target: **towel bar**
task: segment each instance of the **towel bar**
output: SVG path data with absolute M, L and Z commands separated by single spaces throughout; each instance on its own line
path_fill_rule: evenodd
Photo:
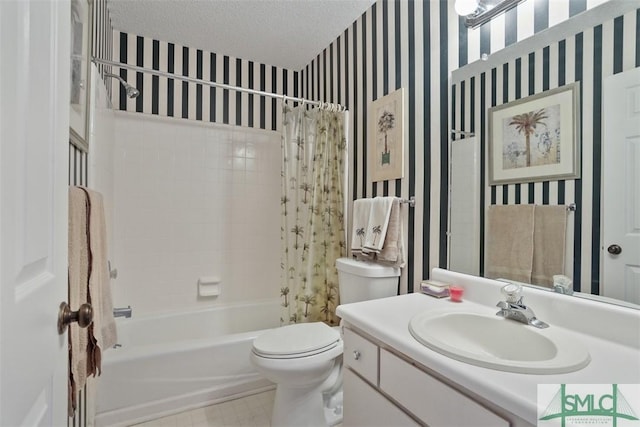
M 415 196 L 412 196 L 408 199 L 402 199 L 401 198 L 400 203 L 409 205 L 409 207 L 415 207 Z

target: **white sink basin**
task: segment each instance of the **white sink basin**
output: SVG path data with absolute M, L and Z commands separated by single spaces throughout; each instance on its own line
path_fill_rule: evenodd
M 489 314 L 465 311 L 433 310 L 418 314 L 411 319 L 408 329 L 415 339 L 431 349 L 454 359 L 475 365 L 498 370 L 513 372 L 537 374 L 550 374 L 572 372 L 585 367 L 590 361 L 589 353 L 586 347 L 569 333 L 552 325 L 545 329 L 540 329 L 512 320 Z

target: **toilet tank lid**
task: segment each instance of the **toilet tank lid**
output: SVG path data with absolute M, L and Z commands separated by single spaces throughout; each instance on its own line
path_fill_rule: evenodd
M 371 262 L 358 260 L 351 258 L 338 258 L 336 261 L 336 268 L 340 271 L 364 277 L 395 277 L 400 276 L 400 269 Z

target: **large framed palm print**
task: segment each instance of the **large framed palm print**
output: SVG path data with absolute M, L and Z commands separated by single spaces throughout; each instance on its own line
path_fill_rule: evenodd
M 580 178 L 580 131 L 579 114 L 580 108 L 579 81 L 505 104 L 491 108 L 488 115 L 489 123 L 489 139 L 487 147 L 489 185 L 570 179 Z

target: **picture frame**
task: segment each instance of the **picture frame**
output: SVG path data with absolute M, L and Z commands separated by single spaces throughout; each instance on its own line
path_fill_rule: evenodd
M 579 110 L 580 112 L 579 81 L 489 109 L 488 119 L 489 137 L 487 148 L 488 166 L 488 181 L 489 185 L 570 179 L 580 178 L 580 149 L 581 143 Z
M 371 135 L 369 139 L 368 150 L 370 176 L 372 182 L 404 178 L 404 89 L 402 88 L 372 102 L 370 113 L 370 123 Z
M 90 5 L 87 0 L 71 0 L 71 66 L 70 97 L 70 112 L 69 121 L 71 140 L 81 148 L 87 145 L 87 108 L 89 84 L 88 74 L 89 66 L 90 22 Z

